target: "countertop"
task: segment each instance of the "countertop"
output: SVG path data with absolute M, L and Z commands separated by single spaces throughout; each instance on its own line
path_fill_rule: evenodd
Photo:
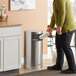
M 16 26 L 20 26 L 22 25 L 17 23 L 11 22 L 0 22 L 0 28 L 7 27 L 12 27 Z

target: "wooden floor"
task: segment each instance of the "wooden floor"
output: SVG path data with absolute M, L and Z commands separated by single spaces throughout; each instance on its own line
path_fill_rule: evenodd
M 51 66 L 55 64 L 55 60 L 53 63 L 50 59 L 47 59 L 43 60 L 43 68 L 40 70 L 47 69 L 47 66 Z M 22 68 L 20 69 L 19 70 L 20 75 L 21 74 L 26 73 L 37 71 L 39 70 L 30 70 Z M 67 66 L 67 62 L 65 62 L 64 64 L 64 68 L 66 66 Z M 67 67 L 66 67 L 66 68 L 67 68 Z
M 40 70 L 47 69 L 47 66 L 51 66 L 55 64 L 56 61 L 51 61 L 51 59 L 47 59 L 43 60 L 43 68 Z M 30 70 L 22 68 L 20 69 L 19 70 L 19 74 L 27 73 L 37 71 L 39 70 Z M 64 65 L 63 69 L 66 68 L 68 68 L 67 65 L 66 59 L 65 61 L 64 63 L 63 67 Z
M 40 70 L 47 69 L 47 66 L 51 66 L 55 63 L 52 63 L 50 59 L 47 59 L 43 60 L 43 68 Z M 39 70 L 30 70 L 22 68 L 20 69 L 19 70 L 20 75 L 21 74 L 26 73 L 37 71 Z

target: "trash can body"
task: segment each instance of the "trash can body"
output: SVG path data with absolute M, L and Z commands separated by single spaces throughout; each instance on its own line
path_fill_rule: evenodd
M 41 69 L 42 67 L 43 58 L 42 60 L 43 55 L 42 57 L 43 47 L 43 42 L 40 38 L 39 40 L 39 37 L 42 33 L 42 31 L 36 31 L 38 30 L 34 31 L 25 31 L 24 34 L 25 38 L 24 36 L 24 60 L 25 64 L 24 62 L 24 67 L 28 69 Z

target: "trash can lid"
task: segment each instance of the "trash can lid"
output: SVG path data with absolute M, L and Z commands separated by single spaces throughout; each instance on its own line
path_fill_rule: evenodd
M 25 30 L 25 32 L 28 32 L 36 34 L 42 34 L 44 32 L 40 30 L 35 30 L 37 29 L 33 30 Z

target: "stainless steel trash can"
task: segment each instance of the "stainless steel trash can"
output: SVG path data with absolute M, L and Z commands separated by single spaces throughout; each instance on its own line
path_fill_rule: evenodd
M 24 34 L 24 67 L 28 69 L 41 69 L 42 67 L 42 63 L 43 61 L 42 56 L 43 46 L 43 42 L 40 38 L 39 40 L 39 37 L 43 32 L 39 30 L 35 30 L 37 31 L 33 30 L 31 31 L 25 31 Z

